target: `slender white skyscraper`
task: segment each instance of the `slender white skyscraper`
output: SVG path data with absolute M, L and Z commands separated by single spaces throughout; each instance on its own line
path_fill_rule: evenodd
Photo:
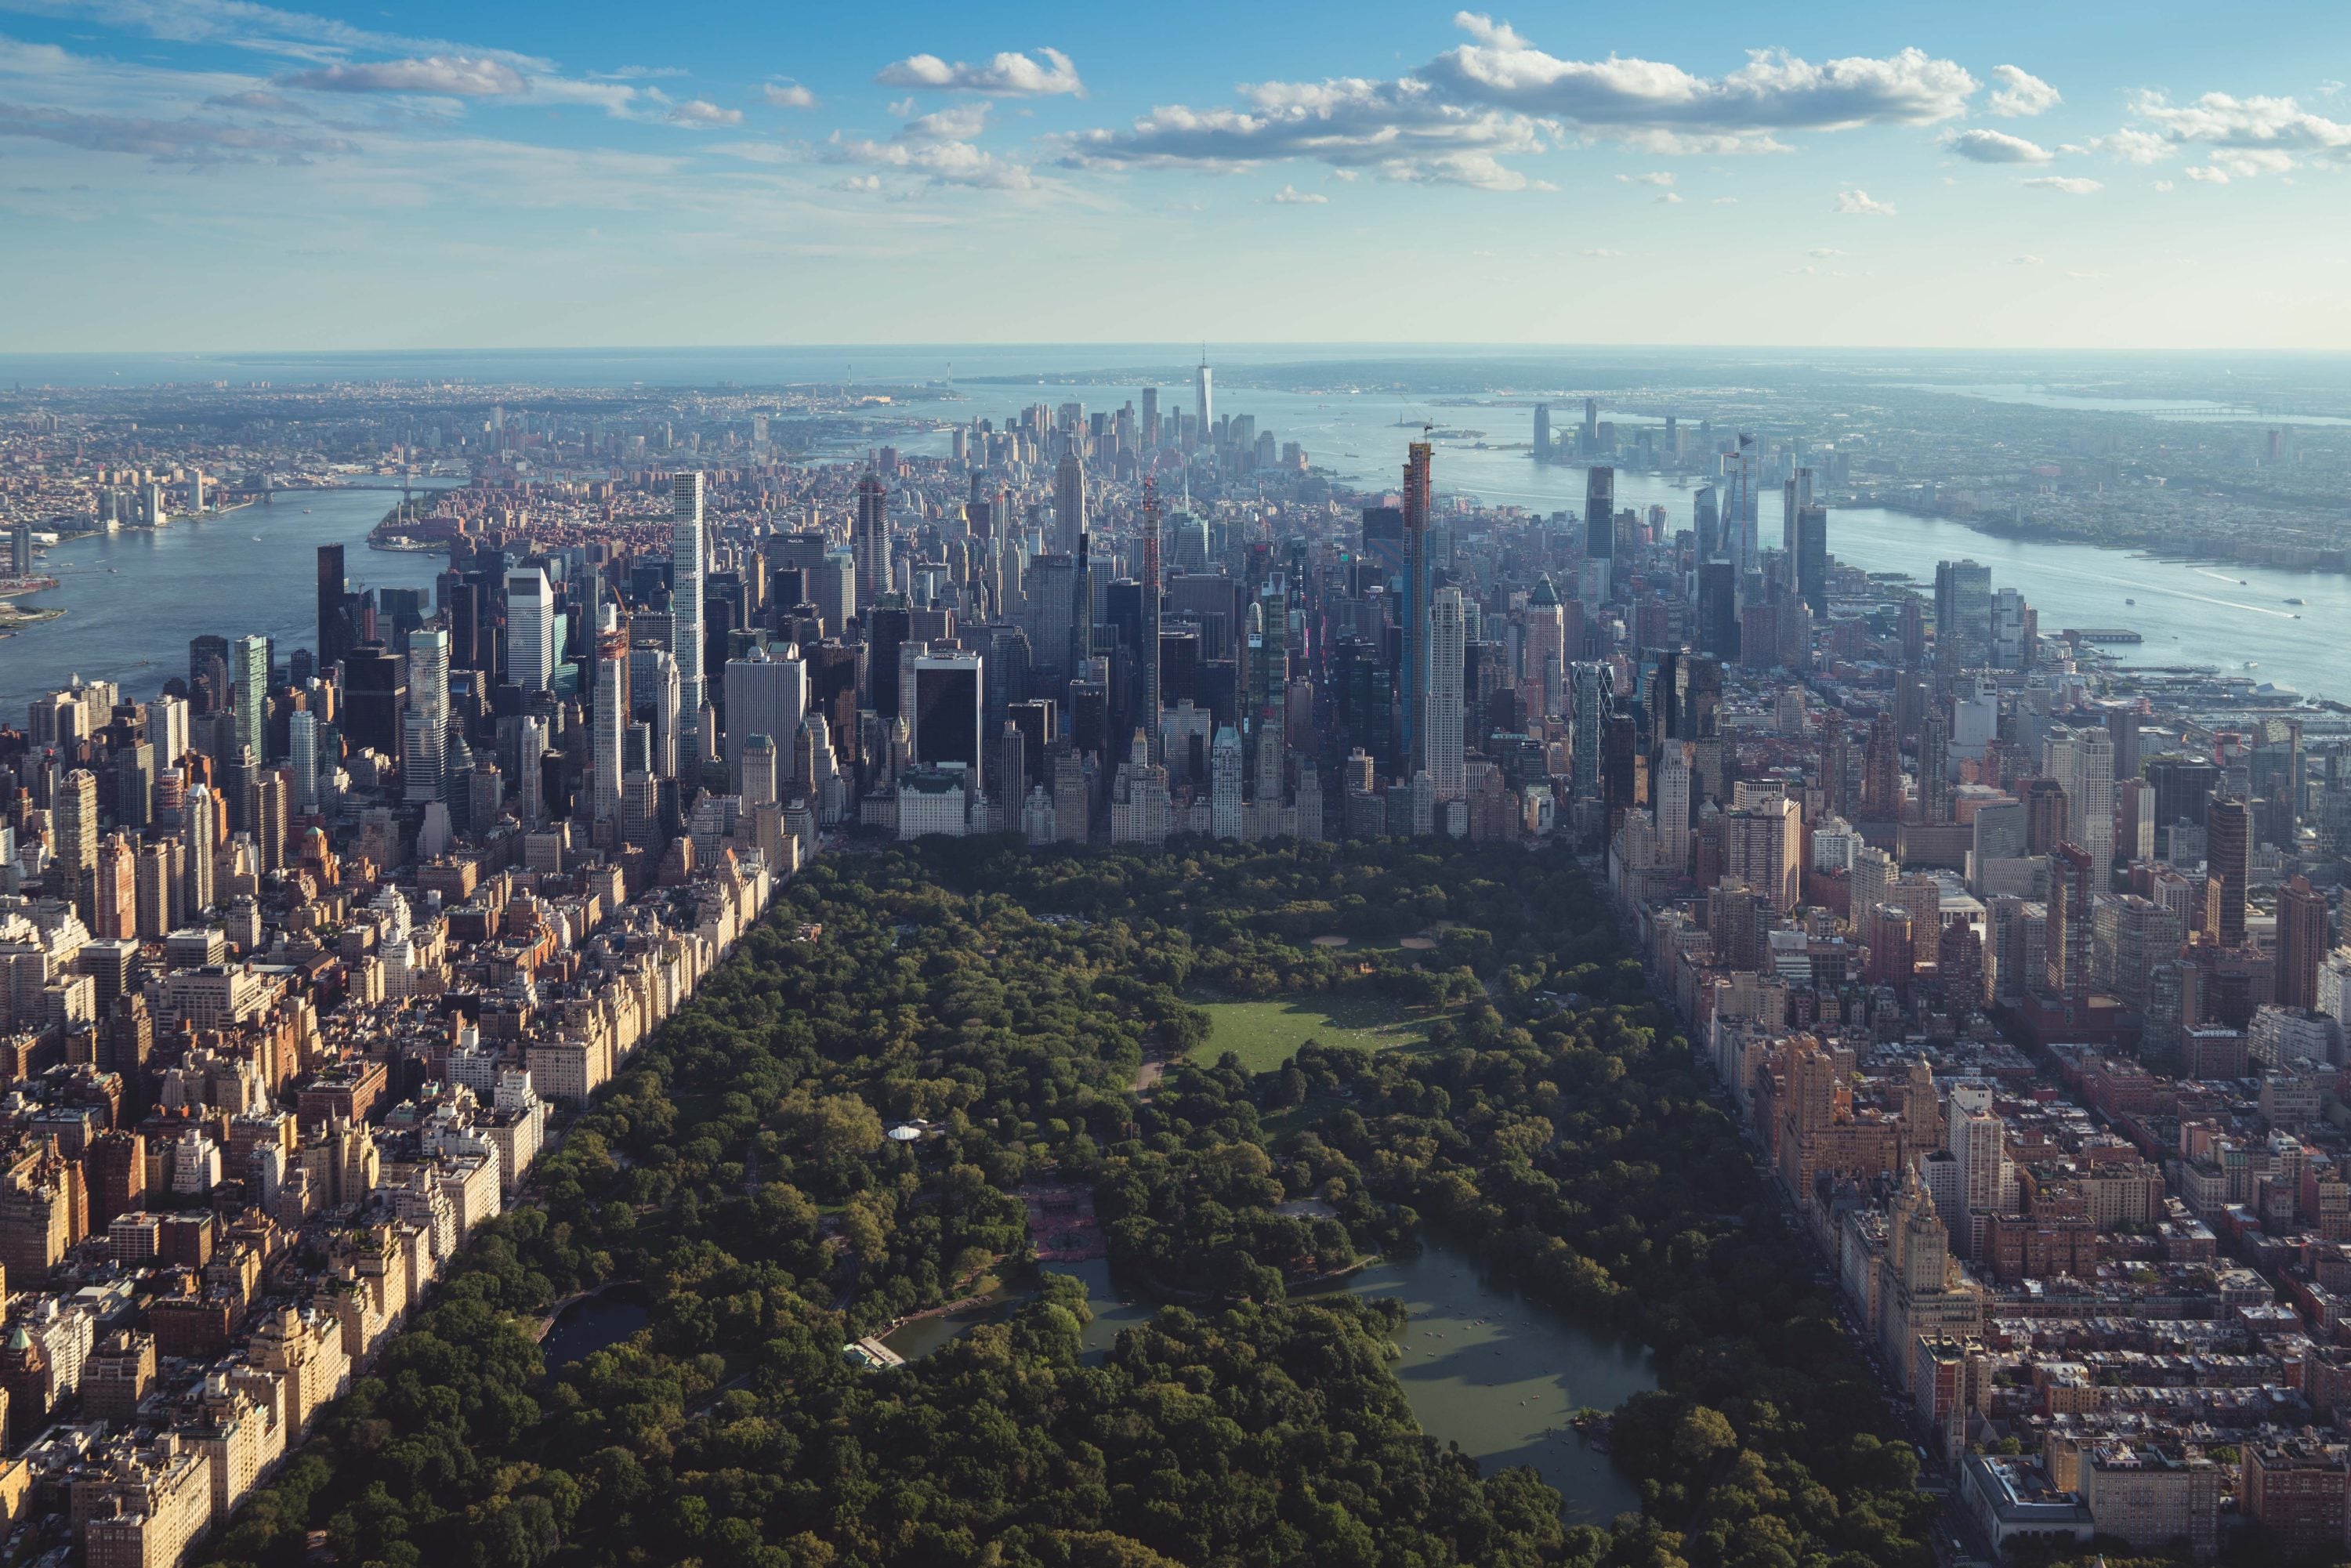
M 1426 765 L 1440 799 L 1458 799 L 1463 792 L 1464 758 L 1464 677 L 1466 653 L 1466 612 L 1459 588 L 1448 586 L 1437 590 L 1431 599 L 1429 621 L 1429 700 L 1427 706 Z
M 602 607 L 596 640 L 592 698 L 592 820 L 600 822 L 617 818 L 620 810 L 622 735 L 630 720 L 629 653 L 625 634 L 618 627 L 617 607 L 608 604 Z
M 507 657 L 508 678 L 527 694 L 548 690 L 552 681 L 555 663 L 554 607 L 551 585 L 542 569 L 534 567 L 507 574 Z
M 1199 443 L 1204 448 L 1213 444 L 1213 418 L 1212 371 L 1206 361 L 1204 349 L 1201 361 L 1196 372 L 1196 412 Z
M 679 675 L 679 726 L 682 735 L 693 735 L 698 727 L 705 690 L 704 600 L 706 547 L 703 513 L 704 478 L 701 471 L 677 474 L 674 483 L 672 642 Z

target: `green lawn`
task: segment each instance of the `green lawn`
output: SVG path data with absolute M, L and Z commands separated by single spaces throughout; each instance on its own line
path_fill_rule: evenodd
M 1310 997 L 1260 1000 L 1200 1000 L 1196 1003 L 1210 1014 L 1214 1024 L 1208 1040 L 1192 1053 L 1195 1060 L 1213 1061 L 1227 1051 L 1235 1052 L 1248 1070 L 1262 1072 L 1280 1066 L 1308 1040 L 1386 1048 L 1416 1043 L 1425 1038 L 1428 1020 L 1400 1003 L 1379 998 Z

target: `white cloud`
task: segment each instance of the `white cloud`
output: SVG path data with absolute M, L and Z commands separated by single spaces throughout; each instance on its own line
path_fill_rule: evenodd
M 1635 183 L 1660 187 L 1671 187 L 1675 183 L 1675 175 L 1669 172 L 1656 172 L 1631 175 L 1621 173 L 1614 176 L 1619 183 Z
M 1583 248 L 1579 254 L 1584 257 L 1604 258 L 1616 258 L 1624 256 L 1625 253 L 1617 249 L 1600 247 Z
M 2093 150 L 2106 152 L 2123 161 L 2140 165 L 2148 165 L 2172 157 L 2176 151 L 2175 144 L 2159 134 L 2126 127 L 2107 136 L 2093 138 L 2088 145 Z
M 2168 193 L 2175 190 L 2175 183 L 2169 180 L 2160 180 L 2154 183 L 2154 189 L 2159 192 Z
M 2225 172 L 2216 167 L 2203 166 L 2191 166 L 2185 170 L 2186 176 L 2193 182 L 2224 185 L 2231 183 L 2231 177 Z
M 763 100 L 771 107 L 794 110 L 812 110 L 818 107 L 818 100 L 813 93 L 804 86 L 788 78 L 765 84 L 760 90 Z
M 1001 52 L 984 63 L 948 62 L 935 55 L 918 54 L 888 65 L 874 78 L 881 85 L 942 90 L 964 90 L 1007 97 L 1085 96 L 1085 88 L 1071 58 L 1057 48 L 1044 47 L 1036 50 L 1037 59 L 1025 53 Z
M 308 90 L 355 93 L 407 93 L 464 98 L 522 96 L 531 87 L 520 72 L 501 60 L 477 56 L 434 56 L 423 57 L 327 66 L 279 78 L 279 85 Z
M 1231 172 L 1292 158 L 1373 171 L 1394 179 L 1518 191 L 1534 183 L 1502 160 L 1544 152 L 1564 138 L 1600 138 L 1651 152 L 1673 154 L 1788 152 L 1774 131 L 1841 130 L 1868 124 L 1925 124 L 1959 116 L 1980 84 L 1959 66 L 1909 48 L 1882 59 L 1860 57 L 1814 64 L 1778 51 L 1758 51 L 1738 70 L 1712 79 L 1666 63 L 1614 57 L 1593 63 L 1563 59 L 1536 48 L 1507 24 L 1465 10 L 1454 20 L 1471 40 L 1394 79 L 1353 78 L 1244 84 L 1233 106 L 1159 105 L 1124 128 L 1088 131 L 1066 141 L 1065 163 L 1095 167 L 1183 167 Z
M 909 120 L 898 134 L 900 140 L 919 141 L 967 141 L 977 137 L 985 130 L 990 106 L 983 101 L 955 105 Z
M 1656 203 L 1660 204 L 1682 204 L 1683 199 L 1679 194 L 1672 192 L 1667 192 L 1656 198 Z
M 1463 12 L 1454 19 L 1474 40 L 1445 53 L 1416 73 L 1460 99 L 1559 118 L 1580 130 L 1596 133 L 1645 129 L 1744 136 L 1772 131 L 1842 129 L 1872 123 L 1918 124 L 1956 118 L 1979 84 L 1963 68 L 1909 47 L 1885 58 L 1855 57 L 1814 64 L 1780 51 L 1751 51 L 1747 65 L 1718 79 L 1700 77 L 1667 63 L 1617 57 L 1593 63 L 1558 58 L 1479 16 Z
M 1806 253 L 1813 258 L 1827 258 L 1842 256 L 1847 254 L 1844 250 L 1835 247 L 1814 247 Z
M 1273 204 L 1327 204 L 1329 197 L 1319 193 L 1301 193 L 1292 185 L 1287 184 L 1263 200 Z
M 2104 188 L 2102 182 L 2090 178 L 2060 176 L 2040 176 L 2024 180 L 2021 183 L 2028 188 L 2047 190 L 2067 194 L 2078 195 L 2093 193 Z
M 2223 93 L 2209 93 L 2188 105 L 2173 105 L 2161 94 L 2147 93 L 2137 99 L 2133 110 L 2174 143 L 2199 143 L 2218 148 L 2259 148 L 2336 156 L 2351 155 L 2351 126 L 2302 110 L 2293 98 L 2253 97 L 2241 99 Z
M 876 193 L 882 190 L 882 182 L 878 174 L 847 175 L 831 187 L 837 191 L 856 193 Z
M 1989 129 L 1969 129 L 1948 138 L 1947 144 L 1953 152 L 1970 161 L 1986 163 L 2046 163 L 2053 161 L 2054 154 L 2031 141 Z
M 1719 196 L 1712 199 L 1712 204 L 1722 205 L 1738 204 L 1739 198 L 1731 196 Z
M 2210 156 L 2209 163 L 2235 178 L 2251 179 L 2264 173 L 2283 173 L 2297 167 L 2293 155 L 2276 149 L 2245 148 L 2215 151 Z
M 1840 192 L 1835 200 L 1835 210 L 1841 214 L 1855 215 L 1873 215 L 1894 216 L 1897 210 L 1892 204 L 1877 201 L 1858 188 L 1848 188 Z
M 1196 110 L 1183 105 L 1157 106 L 1124 131 L 1090 130 L 1069 141 L 1065 162 L 1081 166 L 1240 170 L 1283 159 L 1311 159 L 1336 167 L 1367 170 L 1400 181 L 1459 184 L 1492 190 L 1523 190 L 1530 182 L 1499 159 L 1541 152 L 1545 144 L 1539 124 L 1529 116 L 1447 103 L 1426 83 L 1408 78 L 1393 82 L 1345 78 L 1316 84 L 1269 83 L 1241 88 L 1246 107 Z
M 2062 95 L 2051 84 L 2011 64 L 1996 65 L 1991 73 L 1996 85 L 1988 99 L 1988 107 L 1993 114 L 2007 117 L 2027 117 L 2038 115 L 2062 103 Z
M 677 103 L 670 110 L 667 119 L 674 123 L 697 127 L 738 126 L 744 120 L 743 110 L 723 107 L 705 99 L 695 99 Z
M 965 141 L 918 141 L 845 139 L 835 133 L 821 153 L 827 162 L 900 169 L 926 176 L 935 184 L 1002 190 L 1028 190 L 1036 183 L 1027 166 L 1003 161 Z
M 2024 267 L 2038 267 L 2043 264 L 2043 258 L 2030 254 L 2017 256 L 2011 258 L 2011 265 Z

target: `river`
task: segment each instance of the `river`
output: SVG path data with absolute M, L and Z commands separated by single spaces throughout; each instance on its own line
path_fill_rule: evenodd
M 1591 1333 L 1555 1312 L 1486 1278 L 1466 1253 L 1433 1243 L 1416 1258 L 1377 1262 L 1326 1290 L 1401 1301 L 1411 1316 L 1395 1340 L 1401 1355 L 1395 1371 L 1422 1430 L 1479 1460 L 1486 1474 L 1506 1466 L 1530 1465 L 1563 1496 L 1569 1518 L 1601 1522 L 1640 1506 L 1637 1492 L 1600 1452 L 1587 1446 L 1567 1422 L 1581 1406 L 1612 1410 L 1634 1395 L 1657 1386 L 1652 1358 L 1636 1345 Z M 1102 1261 L 1052 1267 L 1085 1281 L 1095 1315 L 1084 1336 L 1086 1360 L 1099 1364 L 1123 1330 L 1148 1322 L 1152 1309 L 1121 1299 Z M 1004 1315 L 1025 1296 L 1010 1294 L 956 1316 L 916 1320 L 886 1337 L 889 1347 L 914 1361 L 929 1354 L 979 1322 Z
M 281 660 L 293 646 L 316 645 L 316 549 L 327 543 L 346 544 L 346 572 L 357 587 L 432 587 L 446 559 L 442 553 L 373 551 L 365 546 L 367 534 L 397 500 L 397 492 L 354 488 L 281 493 L 276 500 L 195 518 L 176 519 L 159 529 L 131 528 L 69 538 L 42 554 L 39 570 L 59 580 L 58 589 L 18 601 L 26 609 L 64 609 L 65 614 L 0 641 L 0 717 L 20 725 L 33 698 L 65 685 L 70 676 L 115 681 L 132 699 L 152 698 L 171 676 L 186 677 L 189 641 L 201 634 L 273 636 Z

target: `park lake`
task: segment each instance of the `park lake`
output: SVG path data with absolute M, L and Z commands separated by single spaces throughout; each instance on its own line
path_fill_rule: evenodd
M 1396 1375 L 1424 1431 L 1479 1460 L 1486 1473 L 1507 1466 L 1530 1465 L 1562 1495 L 1569 1518 L 1604 1523 L 1619 1512 L 1637 1510 L 1640 1499 L 1603 1453 L 1588 1445 L 1568 1421 L 1583 1406 L 1611 1411 L 1629 1396 L 1657 1386 L 1650 1356 L 1637 1345 L 1592 1333 L 1550 1308 L 1486 1277 L 1465 1252 L 1431 1241 L 1417 1257 L 1377 1261 L 1322 1290 L 1399 1300 L 1411 1316 L 1396 1336 Z M 1084 1281 L 1096 1315 L 1084 1335 L 1088 1360 L 1099 1362 L 1121 1331 L 1149 1321 L 1149 1308 L 1123 1301 L 1111 1281 L 1107 1264 L 1098 1261 L 1048 1267 Z M 912 1361 L 927 1355 L 975 1324 L 1006 1313 L 1021 1297 L 1008 1294 L 965 1312 L 915 1320 L 885 1337 L 886 1345 Z

